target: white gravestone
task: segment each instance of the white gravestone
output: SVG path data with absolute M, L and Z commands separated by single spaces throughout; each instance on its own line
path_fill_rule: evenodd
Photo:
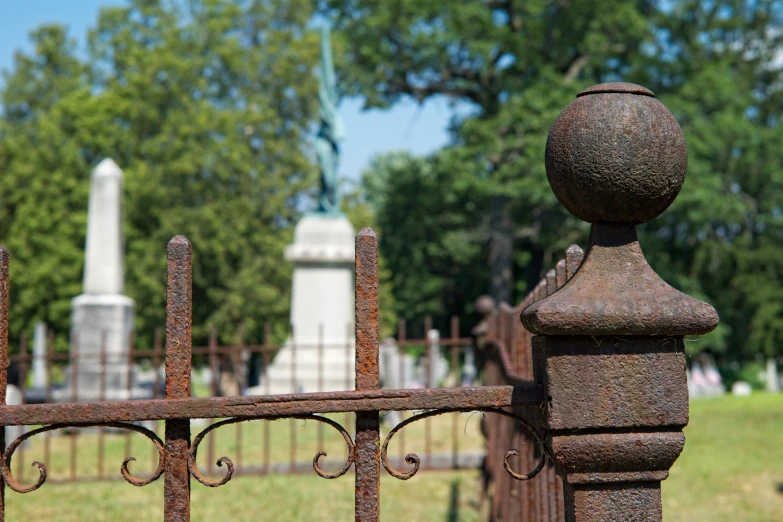
M 429 363 L 423 360 L 422 377 L 423 385 L 432 388 L 438 388 L 448 375 L 448 363 L 441 352 L 440 339 L 440 332 L 436 329 L 432 329 L 427 332 L 427 336 L 429 343 Z M 429 370 L 429 377 L 428 379 L 426 373 L 427 367 Z
M 477 370 L 475 364 L 475 356 L 472 345 L 463 346 L 464 361 L 463 366 L 461 386 L 466 387 L 472 386 L 477 376 Z
M 18 387 L 12 384 L 8 384 L 6 391 L 6 405 L 13 406 L 23 404 L 23 400 L 22 393 Z M 6 446 L 28 431 L 27 426 L 5 426 L 5 440 Z M 29 446 L 29 440 L 21 444 L 25 447 Z
M 296 226 L 294 244 L 286 248 L 285 258 L 294 262 L 292 289 L 291 322 L 294 332 L 277 354 L 258 385 L 247 390 L 247 395 L 282 394 L 305 392 L 350 390 L 354 388 L 355 358 L 353 333 L 354 311 L 354 254 L 355 234 L 352 225 L 343 215 L 314 214 L 304 217 Z M 322 386 L 319 386 L 319 344 L 323 345 L 322 368 Z
M 121 201 L 123 172 L 112 159 L 105 159 L 92 171 L 88 211 L 84 283 L 84 293 L 72 300 L 71 357 L 66 388 L 58 390 L 54 398 L 59 401 L 71 401 L 75 397 L 77 401 L 123 400 L 149 397 L 149 392 L 128 385 L 128 377 L 133 375 L 129 368 L 128 353 L 134 319 L 134 301 L 122 294 L 124 285 L 123 269 L 122 210 Z M 105 370 L 105 395 L 101 397 L 101 375 Z M 101 361 L 101 351 L 105 349 L 106 359 L 105 368 Z
M 33 348 L 32 375 L 32 387 L 38 389 L 46 389 L 48 382 L 46 359 L 47 351 L 46 347 L 47 325 L 43 322 L 38 322 L 34 328 Z

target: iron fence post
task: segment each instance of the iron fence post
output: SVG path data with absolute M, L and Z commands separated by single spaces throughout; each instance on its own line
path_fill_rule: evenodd
M 8 378 L 8 316 L 9 294 L 9 254 L 5 247 L 0 246 L 0 405 L 5 405 L 7 392 Z M 5 521 L 5 481 L 0 476 L 0 521 Z M 6 449 L 5 426 L 0 429 L 0 448 L 3 452 Z
M 687 159 L 684 137 L 673 115 L 645 88 L 630 84 L 601 84 L 581 92 L 556 120 L 548 138 L 546 152 L 547 179 L 559 200 L 573 215 L 592 224 L 589 244 L 585 258 L 572 278 L 557 292 L 528 306 L 520 316 L 525 327 L 533 334 L 534 378 L 545 387 L 545 407 L 543 423 L 549 434 L 547 444 L 564 484 L 566 522 L 629 521 L 660 522 L 662 518 L 660 486 L 684 446 L 683 427 L 688 423 L 688 395 L 682 337 L 707 333 L 717 326 L 718 316 L 713 307 L 676 290 L 664 282 L 645 261 L 637 238 L 635 225 L 655 218 L 673 202 L 684 181 Z
M 378 297 L 378 238 L 370 228 L 363 228 L 356 237 L 355 248 L 356 279 L 355 292 L 355 333 L 356 363 L 355 374 L 357 391 L 369 391 L 380 390 L 379 363 L 379 320 Z M 380 518 L 380 434 L 379 411 L 356 413 L 356 430 L 354 450 L 355 476 L 355 522 L 378 522 Z
M 168 251 L 165 372 L 166 400 L 191 398 L 191 379 L 192 261 L 192 252 L 190 242 L 183 236 L 177 236 L 169 242 Z M 190 445 L 190 419 L 185 418 L 165 421 L 165 446 L 164 510 L 166 522 L 188 522 L 190 518 L 190 473 L 188 464 Z

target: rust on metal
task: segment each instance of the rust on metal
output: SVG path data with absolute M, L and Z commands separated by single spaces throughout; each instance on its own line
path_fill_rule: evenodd
M 378 238 L 371 228 L 363 228 L 356 237 L 355 246 L 356 283 L 355 288 L 355 302 L 356 392 L 380 390 L 379 357 L 378 261 Z M 360 522 L 378 522 L 380 518 L 380 427 L 378 411 L 357 413 L 354 451 L 355 475 L 355 521 Z
M 208 346 L 194 349 L 191 344 L 192 274 L 191 245 L 184 236 L 177 236 L 168 244 L 167 305 L 165 352 L 161 349 L 161 335 L 156 332 L 153 350 L 136 350 L 131 339 L 127 359 L 150 357 L 156 367 L 165 356 L 165 399 L 158 398 L 159 382 L 156 378 L 154 400 L 80 403 L 74 394 L 71 403 L 51 404 L 52 364 L 69 359 L 67 354 L 53 354 L 51 331 L 47 347 L 47 404 L 12 406 L 0 405 L 0 425 L 45 425 L 13 441 L 0 457 L 0 477 L 19 493 L 38 489 L 46 480 L 46 465 L 37 462 L 38 480 L 31 486 L 22 486 L 10 472 L 13 454 L 22 465 L 21 443 L 41 432 L 45 437 L 45 462 L 49 456 L 49 436 L 55 429 L 99 427 L 98 476 L 103 476 L 103 429 L 108 427 L 139 432 L 154 442 L 153 451 L 158 453 L 158 467 L 151 477 L 140 480 L 129 471 L 130 456 L 120 465 L 121 477 L 139 487 L 164 476 L 164 520 L 182 522 L 189 520 L 190 502 L 190 476 L 208 486 L 224 485 L 239 468 L 226 456 L 214 461 L 212 445 L 217 428 L 250 420 L 312 420 L 335 428 L 345 439 L 348 454 L 340 470 L 328 474 L 321 466 L 321 459 L 327 456 L 319 445 L 312 467 L 319 476 L 331 479 L 344 475 L 353 464 L 356 472 L 356 520 L 372 522 L 379 519 L 379 479 L 381 460 L 379 411 L 423 410 L 429 413 L 408 420 L 393 431 L 404 437 L 399 431 L 405 424 L 446 412 L 482 411 L 496 413 L 521 433 L 531 430 L 526 439 L 519 435 L 497 439 L 494 447 L 520 447 L 498 454 L 495 468 L 504 469 L 505 478 L 527 479 L 541 471 L 547 458 L 539 451 L 535 457 L 523 446 L 527 440 L 540 441 L 534 416 L 528 416 L 544 399 L 543 387 L 527 378 L 507 376 L 506 381 L 496 386 L 397 390 L 380 390 L 379 367 L 378 241 L 371 229 L 364 229 L 356 238 L 356 307 L 355 340 L 356 358 L 355 391 L 301 393 L 273 396 L 191 398 L 191 356 L 196 352 L 208 355 L 213 377 L 212 392 L 219 394 L 217 354 L 237 356 L 237 346 L 219 347 L 213 332 Z M 473 340 L 459 337 L 459 321 L 453 317 L 450 336 L 439 341 L 441 346 L 450 347 L 453 380 L 459 381 L 459 349 Z M 204 438 L 209 438 L 209 466 L 225 467 L 226 473 L 217 479 L 207 478 L 197 467 L 197 451 Z M 528 343 L 503 358 L 509 369 L 529 368 Z M 271 344 L 270 328 L 266 325 L 263 346 L 242 346 L 242 350 L 262 352 L 265 372 L 277 347 Z M 349 430 L 321 414 L 342 412 L 356 415 L 356 435 L 352 441 Z M 79 354 L 78 338 L 74 337 L 70 361 L 97 356 L 103 370 L 108 364 L 104 338 L 99 354 Z M 498 340 L 498 346 L 511 345 L 524 338 L 523 329 L 506 317 L 503 322 L 513 332 Z M 211 424 L 190 443 L 190 418 L 225 419 Z M 154 432 L 131 423 L 142 421 L 165 421 L 165 443 Z M 430 338 L 407 340 L 402 322 L 399 349 L 404 350 L 406 343 L 430 346 Z M 264 422 L 264 472 L 269 472 L 269 422 Z M 71 436 L 71 479 L 76 479 L 76 437 Z M 241 454 L 241 431 L 237 428 L 237 460 Z M 105 399 L 106 377 L 102 371 L 100 393 Z M 32 359 L 24 351 L 17 357 L 22 365 Z M 321 331 L 317 357 L 323 358 L 323 335 Z M 455 439 L 452 466 L 459 466 Z M 79 376 L 74 371 L 72 385 L 75 394 Z M 427 368 L 432 366 L 432 351 L 427 350 Z M 537 288 L 539 298 L 546 289 L 545 283 Z M 514 471 L 517 467 L 532 472 L 523 475 Z M 7 271 L 2 286 L 7 291 Z M 6 375 L 0 368 L 0 384 Z M 456 418 L 451 431 L 457 430 Z M 505 307 L 517 314 L 517 308 Z M 7 350 L 1 354 L 7 362 Z M 346 354 L 353 346 L 346 344 Z
M 543 448 L 543 440 L 535 428 L 526 419 L 501 409 L 493 408 L 459 408 L 455 409 L 443 409 L 431 411 L 412 416 L 395 426 L 388 434 L 383 443 L 381 454 L 382 463 L 391 476 L 403 480 L 408 480 L 416 474 L 420 467 L 421 459 L 414 453 L 407 454 L 404 461 L 413 467 L 410 471 L 404 472 L 395 469 L 391 464 L 388 458 L 388 446 L 394 435 L 408 425 L 416 421 L 447 413 L 471 412 L 478 411 L 500 415 L 511 419 L 520 425 L 531 435 L 538 446 Z M 514 478 L 518 480 L 528 480 L 534 477 L 543 469 L 546 462 L 546 457 L 543 453 L 539 462 L 533 470 L 526 474 L 520 474 L 513 471 L 509 463 L 510 458 L 521 453 L 516 449 L 508 450 L 503 459 L 504 469 Z
M 529 383 L 517 385 L 448 388 L 384 390 L 308 393 L 283 395 L 200 398 L 145 400 L 118 402 L 31 404 L 20 406 L 0 406 L 0 425 L 29 425 L 54 423 L 67 419 L 75 423 L 119 422 L 192 418 L 225 418 L 232 417 L 253 418 L 263 415 L 279 416 L 319 413 L 425 410 L 454 407 L 467 408 L 522 406 L 538 404 L 543 397 L 543 387 Z
M 191 335 L 192 301 L 192 249 L 189 241 L 183 236 L 175 236 L 168 245 L 166 332 L 166 398 L 163 402 L 174 402 L 191 397 Z M 166 450 L 165 455 L 164 508 L 164 519 L 168 522 L 188 522 L 190 518 L 190 479 L 189 460 L 190 438 L 190 416 L 183 413 L 179 419 L 166 420 L 165 427 Z
M 218 360 L 216 351 L 217 347 L 217 335 L 215 326 L 211 324 L 210 328 L 208 348 L 208 360 L 210 372 L 210 394 L 214 397 L 219 395 L 218 380 Z M 210 434 L 208 441 L 208 455 L 207 459 L 210 473 L 213 469 L 215 449 L 215 438 L 214 434 Z M 216 419 L 210 419 L 210 424 L 214 423 Z M 230 470 L 233 474 L 233 463 Z M 217 465 L 220 466 L 219 462 Z
M 587 222 L 642 223 L 657 217 L 673 202 L 684 182 L 687 162 L 687 151 L 683 133 L 671 112 L 654 97 L 638 91 L 639 87 L 626 84 L 611 84 L 603 87 L 599 85 L 586 90 L 562 111 L 554 123 L 548 137 L 545 156 L 547 178 L 554 193 L 566 209 L 575 216 Z
M 342 468 L 336 473 L 328 473 L 320 467 L 320 458 L 327 456 L 326 452 L 318 451 L 313 460 L 313 469 L 319 476 L 329 479 L 337 478 L 345 474 L 353 463 L 354 459 L 354 445 L 349 433 L 338 423 L 328 418 L 316 415 L 304 415 L 290 416 L 286 415 L 277 417 L 271 416 L 256 417 L 252 419 L 242 418 L 227 419 L 210 425 L 196 436 L 191 447 L 189 458 L 191 474 L 201 483 L 210 487 L 217 487 L 225 484 L 230 480 L 234 472 L 234 465 L 231 459 L 227 457 L 222 457 L 216 462 L 219 467 L 226 465 L 226 474 L 219 480 L 210 480 L 200 472 L 197 466 L 197 454 L 199 445 L 205 436 L 220 427 L 231 424 L 236 424 L 250 420 L 259 420 L 272 421 L 281 419 L 310 420 L 316 421 L 320 424 L 325 424 L 333 427 L 344 437 L 348 450 L 348 455 Z
M 537 438 L 522 426 L 501 415 L 489 415 L 482 419 L 481 427 L 487 441 L 487 454 L 482 475 L 482 496 L 491 498 L 492 504 L 490 512 L 495 520 L 528 520 L 536 522 L 562 522 L 565 517 L 562 479 L 556 475 L 551 455 L 535 442 Z M 560 289 L 575 272 L 581 260 L 581 249 L 572 244 L 566 252 L 566 258 L 556 263 L 554 274 L 550 271 L 516 307 L 502 303 L 496 307 L 492 299 L 485 295 L 476 302 L 476 309 L 482 312 L 483 319 L 473 330 L 486 359 L 484 385 L 511 384 L 531 385 L 533 378 L 533 363 L 531 354 L 533 336 L 516 318 L 523 309 Z M 518 405 L 509 412 L 526 420 L 541 433 L 541 406 Z M 528 482 L 517 480 L 521 477 L 508 467 L 509 457 L 515 455 L 519 458 L 521 469 L 534 469 L 537 463 L 542 465 L 538 480 Z M 519 448 L 518 453 L 506 451 L 508 447 Z M 490 484 L 495 494 L 489 496 Z
M 9 265 L 10 257 L 8 251 L 4 246 L 0 245 L 0 405 L 4 406 L 6 402 L 8 379 L 8 317 L 9 295 Z M 0 521 L 5 521 L 5 488 L 6 482 L 4 478 L 0 480 Z M 0 449 L 5 451 L 6 446 L 5 433 L 6 429 L 0 429 Z
M 522 316 L 522 322 L 532 333 L 550 335 L 630 335 L 675 336 L 704 334 L 714 329 L 718 321 L 718 315 L 714 308 L 673 288 L 661 279 L 646 262 L 637 237 L 634 223 L 595 223 L 592 228 L 591 241 L 585 258 L 576 274 L 559 292 L 526 308 Z
M 685 444 L 682 429 L 688 423 L 688 396 L 682 336 L 707 333 L 716 327 L 719 318 L 713 307 L 678 291 L 664 282 L 646 262 L 637 237 L 636 224 L 656 218 L 674 201 L 684 181 L 687 155 L 683 133 L 671 113 L 646 89 L 633 84 L 600 84 L 584 91 L 557 117 L 546 144 L 546 173 L 553 192 L 571 214 L 592 224 L 587 252 L 579 263 L 577 252 L 570 248 L 566 260 L 566 273 L 573 276 L 558 291 L 529 305 L 521 313 L 522 324 L 535 334 L 533 349 L 536 381 L 544 385 L 547 398 L 542 411 L 543 426 L 549 431 L 548 446 L 563 484 L 565 518 L 570 522 L 596 522 L 606 520 L 629 520 L 662 521 L 660 485 Z
M 109 422 L 97 424 L 54 424 L 30 431 L 15 439 L 4 451 L 0 465 L 4 482 L 12 489 L 19 493 L 28 493 L 36 490 L 42 486 L 47 478 L 47 469 L 44 463 L 35 461 L 31 464 L 39 470 L 39 476 L 36 482 L 30 486 L 23 486 L 16 481 L 11 472 L 11 464 L 13 455 L 17 448 L 26 440 L 38 434 L 66 428 L 84 428 L 96 426 L 103 426 L 133 431 L 141 434 L 152 440 L 158 451 L 159 460 L 156 470 L 149 479 L 140 479 L 132 475 L 128 468 L 128 464 L 136 459 L 131 456 L 124 459 L 120 470 L 124 479 L 132 485 L 141 487 L 151 483 L 158 479 L 163 474 L 165 455 L 164 444 L 155 433 L 141 426 L 127 423 L 113 423 Z

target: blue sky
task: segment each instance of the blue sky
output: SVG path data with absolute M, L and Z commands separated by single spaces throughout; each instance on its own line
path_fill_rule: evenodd
M 374 155 L 388 151 L 405 150 L 417 154 L 425 154 L 438 148 L 448 141 L 446 128 L 451 114 L 447 101 L 443 99 L 434 100 L 421 107 L 414 103 L 401 104 L 390 110 L 361 112 L 361 100 L 349 99 L 342 101 L 340 112 L 349 135 L 343 145 L 343 155 L 340 169 L 342 177 L 356 179 Z M 39 25 L 47 23 L 59 23 L 68 26 L 70 35 L 76 38 L 83 46 L 87 29 L 95 24 L 99 10 L 102 6 L 123 5 L 123 0 L 13 0 L 2 3 L 0 14 L 0 70 L 8 70 L 12 67 L 14 52 L 18 49 L 31 49 L 27 34 Z

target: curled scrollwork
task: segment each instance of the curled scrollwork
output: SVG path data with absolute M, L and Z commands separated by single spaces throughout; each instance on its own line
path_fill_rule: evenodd
M 516 449 L 509 450 L 504 457 L 504 469 L 516 480 L 528 480 L 533 478 L 542 470 L 546 463 L 546 456 L 542 439 L 536 429 L 524 419 L 519 416 L 501 409 L 493 408 L 459 408 L 457 409 L 442 409 L 430 411 L 413 416 L 401 422 L 390 431 L 384 440 L 381 451 L 381 460 L 388 473 L 397 479 L 408 480 L 416 474 L 420 467 L 420 458 L 414 453 L 407 454 L 404 461 L 414 467 L 406 472 L 395 469 L 391 464 L 388 457 L 388 445 L 393 436 L 400 430 L 409 424 L 426 418 L 448 413 L 471 412 L 478 411 L 498 414 L 510 418 L 519 423 L 530 433 L 541 448 L 541 459 L 535 468 L 527 474 L 519 474 L 510 469 L 509 458 L 520 454 Z
M 158 465 L 152 476 L 147 479 L 141 479 L 134 477 L 128 468 L 128 463 L 137 460 L 133 457 L 126 457 L 121 466 L 120 471 L 124 479 L 131 484 L 139 487 L 147 485 L 158 479 L 164 471 L 164 461 L 165 451 L 163 442 L 154 432 L 138 425 L 120 422 L 113 423 L 59 424 L 46 426 L 27 432 L 10 443 L 3 454 L 0 463 L 0 472 L 6 484 L 13 490 L 19 493 L 28 493 L 36 490 L 43 485 L 47 477 L 47 469 L 44 463 L 36 461 L 31 464 L 39 470 L 39 476 L 34 485 L 24 486 L 17 482 L 11 471 L 11 463 L 14 452 L 24 441 L 38 434 L 59 429 L 70 428 L 81 428 L 101 426 L 130 430 L 142 434 L 154 443 L 158 451 Z
M 227 457 L 221 457 L 216 463 L 218 467 L 226 466 L 226 473 L 220 480 L 212 480 L 204 476 L 199 470 L 196 461 L 198 446 L 208 433 L 220 427 L 245 421 L 262 420 L 272 421 L 286 418 L 308 420 L 313 420 L 327 424 L 336 429 L 343 437 L 348 449 L 348 457 L 342 468 L 335 473 L 329 474 L 320 467 L 320 458 L 328 453 L 320 451 L 313 457 L 313 468 L 316 474 L 327 479 L 335 479 L 345 474 L 354 462 L 354 444 L 348 432 L 340 424 L 326 417 L 308 414 L 308 415 L 242 418 L 231 418 L 212 424 L 202 431 L 195 437 L 191 446 L 189 457 L 189 467 L 191 475 L 204 485 L 210 487 L 217 487 L 226 484 L 232 477 L 234 470 L 233 462 Z

